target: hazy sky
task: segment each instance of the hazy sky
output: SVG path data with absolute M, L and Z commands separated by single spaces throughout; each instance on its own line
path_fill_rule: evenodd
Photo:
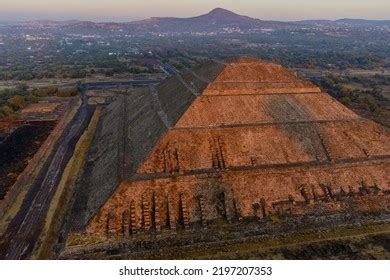
M 390 19 L 390 0 L 222 0 L 218 1 L 206 0 L 0 0 L 0 20 L 53 19 L 79 19 L 101 21 L 107 21 L 111 20 L 124 21 L 147 18 L 154 16 L 174 16 L 185 17 L 203 14 L 216 7 L 226 8 L 238 13 L 262 19 L 286 20 L 309 19 L 332 19 L 345 18 Z

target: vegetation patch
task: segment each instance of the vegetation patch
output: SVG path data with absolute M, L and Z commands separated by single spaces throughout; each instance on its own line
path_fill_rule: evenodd
M 388 127 L 390 127 L 390 101 L 388 92 L 386 91 L 388 86 L 390 86 L 390 77 L 382 75 L 366 76 L 355 76 L 341 77 L 330 75 L 325 77 L 312 79 L 312 81 L 320 86 L 325 91 L 356 113 L 363 117 L 368 118 Z

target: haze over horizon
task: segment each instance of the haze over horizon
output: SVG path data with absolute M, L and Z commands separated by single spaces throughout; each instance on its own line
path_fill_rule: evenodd
M 386 0 L 350 0 L 338 1 L 334 0 L 322 1 L 298 0 L 292 2 L 284 0 L 267 1 L 261 0 L 243 0 L 239 2 L 232 0 L 209 1 L 205 0 L 190 0 L 186 1 L 172 0 L 149 0 L 141 3 L 136 0 L 86 0 L 82 1 L 76 0 L 59 1 L 43 0 L 30 1 L 26 0 L 0 0 L 0 21 L 14 21 L 48 19 L 53 20 L 68 20 L 73 19 L 99 21 L 129 21 L 155 17 L 190 17 L 204 14 L 217 7 L 227 9 L 236 13 L 265 20 L 277 20 L 284 21 L 314 19 L 330 19 L 351 18 L 374 19 L 389 19 L 390 1 Z

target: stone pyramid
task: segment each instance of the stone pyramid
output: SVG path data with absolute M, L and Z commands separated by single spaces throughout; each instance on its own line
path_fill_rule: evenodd
M 90 220 L 86 232 L 114 236 L 127 236 L 136 232 L 159 233 L 164 230 L 175 231 L 209 226 L 224 223 L 230 224 L 248 219 L 266 219 L 272 215 L 287 217 L 291 215 L 303 215 L 314 213 L 320 206 L 325 213 L 346 212 L 353 204 L 361 211 L 385 211 L 390 206 L 390 135 L 388 129 L 360 117 L 312 84 L 298 78 L 291 72 L 281 66 L 251 58 L 241 58 L 207 71 L 207 67 L 200 72 L 185 73 L 175 78 L 177 83 L 184 84 L 188 90 L 186 95 L 175 90 L 175 84 L 172 79 L 162 83 L 155 93 L 159 106 L 159 114 L 167 129 L 162 129 L 149 149 L 143 149 L 134 170 L 116 189 L 110 197 Z

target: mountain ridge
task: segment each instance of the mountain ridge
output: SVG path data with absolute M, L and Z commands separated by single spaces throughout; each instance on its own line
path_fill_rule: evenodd
M 329 25 L 376 26 L 390 26 L 390 20 L 347 19 L 349 18 L 334 20 L 322 20 L 281 21 L 263 20 L 243 15 L 221 8 L 215 8 L 209 12 L 198 16 L 188 17 L 153 17 L 137 21 L 121 22 L 97 22 L 82 20 L 70 20 L 62 21 L 48 20 L 28 21 L 16 23 L 19 26 L 33 26 L 47 28 L 59 26 L 63 28 L 84 28 L 108 30 L 116 29 L 139 33 L 185 33 L 208 32 L 243 32 L 254 31 L 264 29 L 277 29 L 292 28 L 307 25 Z

